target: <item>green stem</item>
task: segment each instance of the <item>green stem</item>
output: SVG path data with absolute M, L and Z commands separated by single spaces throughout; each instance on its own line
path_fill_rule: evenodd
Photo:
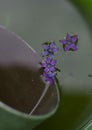
M 61 102 L 63 94 L 62 91 L 61 86 L 57 77 L 57 76 L 54 77 L 55 83 L 58 89 L 60 102 Z

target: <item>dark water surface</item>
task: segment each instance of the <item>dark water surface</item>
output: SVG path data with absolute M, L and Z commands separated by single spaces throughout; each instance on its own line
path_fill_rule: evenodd
M 21 111 L 28 113 L 32 110 L 35 105 L 37 101 L 40 97 L 41 94 L 44 89 L 44 84 L 42 82 L 38 73 L 32 70 L 25 67 L 12 66 L 10 67 L 0 67 L 0 101 L 1 101 L 14 108 Z M 40 88 L 39 86 L 40 83 Z
M 15 109 L 26 113 L 30 113 L 38 101 L 41 96 L 42 92 L 43 93 L 45 86 L 45 85 L 40 77 L 40 75 L 39 71 L 32 70 L 29 68 L 28 68 L 21 66 L 10 66 L 8 67 L 0 67 L 0 101 L 1 101 L 11 107 Z M 56 89 L 55 90 L 54 86 L 50 86 L 48 90 L 43 99 L 39 105 L 36 110 L 33 114 L 34 114 L 38 115 L 47 113 L 51 111 L 56 106 L 57 102 Z M 51 96 L 52 94 L 52 98 Z

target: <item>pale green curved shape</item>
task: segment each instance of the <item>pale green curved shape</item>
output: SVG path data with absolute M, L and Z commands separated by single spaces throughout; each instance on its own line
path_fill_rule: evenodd
M 45 115 L 40 116 L 36 116 L 25 114 L 21 112 L 19 112 L 13 109 L 1 102 L 0 103 L 0 130 L 31 130 L 39 124 L 50 117 L 54 114 L 55 114 L 56 111 L 58 107 L 59 103 L 59 94 L 57 86 L 56 86 L 58 97 L 58 102 L 56 107 L 49 113 Z
M 47 87 L 46 91 L 45 92 L 42 96 L 41 100 L 37 100 L 38 104 L 36 105 L 35 109 L 33 108 L 35 107 L 31 108 L 34 109 L 34 111 L 31 112 L 31 114 L 29 113 L 27 114 L 24 112 L 19 111 L 2 102 L 1 98 L 0 101 L 1 99 L 0 106 L 0 130 L 31 130 L 39 124 L 50 117 L 54 114 L 55 114 L 56 111 L 59 105 L 60 101 L 60 97 L 58 87 L 56 82 L 54 86 L 52 86 L 56 89 L 52 92 L 56 94 L 54 95 L 56 98 L 56 103 L 53 99 L 54 99 L 52 95 L 52 98 L 53 102 L 55 102 L 55 105 L 54 105 L 49 108 L 49 106 L 46 108 L 45 108 L 42 106 L 45 113 L 41 114 L 41 112 L 40 110 L 40 114 L 34 114 L 34 112 L 35 110 L 36 111 L 37 108 L 41 101 L 44 97 L 46 92 L 47 92 L 48 87 L 52 87 L 47 83 L 45 83 L 45 88 Z M 24 49 L 23 53 L 21 54 L 24 54 L 26 49 L 27 53 L 29 52 L 30 56 L 31 57 L 34 53 L 34 58 L 35 58 L 37 54 L 36 53 L 27 43 L 14 33 L 9 31 L 4 27 L 0 26 L 0 33 L 2 38 L 3 44 L 2 43 L 1 49 L 4 45 L 3 49 L 8 48 L 14 45 L 19 49 L 20 48 L 21 50 L 23 45 L 25 49 Z M 0 62 L 1 67 L 2 65 L 2 61 L 4 59 L 3 54 L 5 54 L 6 53 L 2 53 L 2 55 L 3 59 L 1 58 L 2 60 Z M 6 45 L 7 45 L 7 41 L 9 42 L 8 47 L 4 46 Z M 44 110 L 44 109 L 48 109 L 49 110 L 48 112 Z M 23 59 L 25 59 L 25 57 L 23 57 L 23 55 L 22 55 Z M 7 66 L 7 61 L 6 64 L 3 64 Z M 33 95 L 36 94 L 38 93 L 33 93 Z M 8 91 L 4 89 L 4 90 L 5 91 L 7 92 Z M 8 51 L 7 53 L 6 51 L 7 55 L 8 55 Z M 18 62 L 14 62 L 15 64 Z M 49 100 L 48 96 L 47 99 L 48 100 Z M 4 94 L 4 92 L 3 91 L 3 96 Z M 42 101 L 45 103 L 47 102 Z M 19 54 L 18 57 L 20 56 Z M 34 61 L 36 64 L 35 60 Z M 10 63 L 12 66 L 11 62 Z M 9 46 L 10 44 L 11 46 Z M 5 50 L 7 51 L 7 49 Z M 31 50 L 31 54 L 30 52 Z M 11 98 L 10 100 L 12 100 Z M 32 100 L 31 98 L 30 100 Z M 7 39 L 9 40 L 6 40 Z M 17 52 L 18 54 L 18 51 Z M 32 60 L 33 62 L 33 59 Z M 31 64 L 31 61 L 30 62 Z M 22 63 L 23 65 L 23 62 Z M 21 93 L 20 94 L 21 96 Z

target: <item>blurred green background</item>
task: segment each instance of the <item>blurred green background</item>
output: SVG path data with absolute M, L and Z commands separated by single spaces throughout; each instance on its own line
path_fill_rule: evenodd
M 15 0 L 0 0 L 0 25 L 3 25 L 12 31 L 13 31 L 19 35 L 33 47 L 36 51 L 40 53 L 42 51 L 41 46 L 42 43 L 49 40 L 53 40 L 57 42 L 57 46 L 61 47 L 60 48 L 60 51 L 57 56 L 58 64 L 58 65 L 61 70 L 61 72 L 58 77 L 59 78 L 62 89 L 62 98 L 59 109 L 55 115 L 33 130 L 48 130 L 52 129 L 57 130 L 77 130 L 87 128 L 87 124 L 91 124 L 92 114 L 92 58 L 92 36 L 91 38 L 92 32 L 92 0 Z M 79 38 L 78 47 L 78 51 L 74 52 L 72 52 L 64 53 L 61 46 L 58 41 L 59 40 L 63 38 L 66 34 L 67 32 L 71 34 L 77 34 Z M 89 130 L 92 130 L 92 128 L 89 128 Z

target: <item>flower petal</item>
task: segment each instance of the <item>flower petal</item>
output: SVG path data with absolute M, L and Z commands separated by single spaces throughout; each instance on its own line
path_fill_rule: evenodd
M 48 49 L 48 45 L 44 44 L 42 44 L 43 49 L 46 50 Z
M 65 51 L 69 51 L 70 47 L 70 45 L 66 45 L 64 49 Z
M 71 38 L 73 43 L 75 43 L 77 39 L 77 36 L 74 36 Z
M 46 67 L 48 65 L 45 63 L 41 63 L 42 68 L 43 67 Z
M 64 39 L 58 41 L 61 42 L 59 43 L 66 44 L 66 40 Z
M 49 68 L 47 66 L 44 70 L 45 73 L 48 73 L 49 72 Z
M 51 60 L 48 56 L 46 59 L 46 63 L 48 64 L 52 61 Z
M 53 57 L 53 54 L 49 54 L 48 57 L 50 59 L 54 58 Z
M 67 32 L 66 39 L 66 40 L 70 40 L 71 38 L 69 34 Z
M 69 47 L 72 48 L 74 51 L 77 50 L 77 48 L 75 44 L 73 44 Z
M 51 65 L 55 65 L 56 64 L 56 60 L 52 60 L 51 63 Z
M 48 55 L 48 51 L 44 51 L 42 54 L 43 57 L 47 55 Z
M 54 78 L 55 74 L 54 72 L 50 72 L 49 74 L 48 72 L 48 77 L 50 77 Z
M 55 43 L 53 42 L 51 42 L 50 47 L 50 48 L 54 49 L 52 48 L 55 48 Z
M 54 72 L 55 71 L 55 67 L 53 65 L 51 68 L 50 66 L 50 71 Z
M 59 48 L 54 48 L 53 51 L 55 54 L 58 50 L 59 52 Z
M 53 77 L 55 76 L 53 75 L 50 77 L 50 75 L 47 73 L 44 72 L 42 75 L 42 77 L 44 77 L 46 82 L 49 82 L 50 83 L 50 85 L 53 85 L 54 81 Z M 52 74 L 52 73 L 51 73 Z
M 50 83 L 50 85 L 53 85 L 54 81 L 53 78 L 47 77 L 45 80 L 45 81 Z

